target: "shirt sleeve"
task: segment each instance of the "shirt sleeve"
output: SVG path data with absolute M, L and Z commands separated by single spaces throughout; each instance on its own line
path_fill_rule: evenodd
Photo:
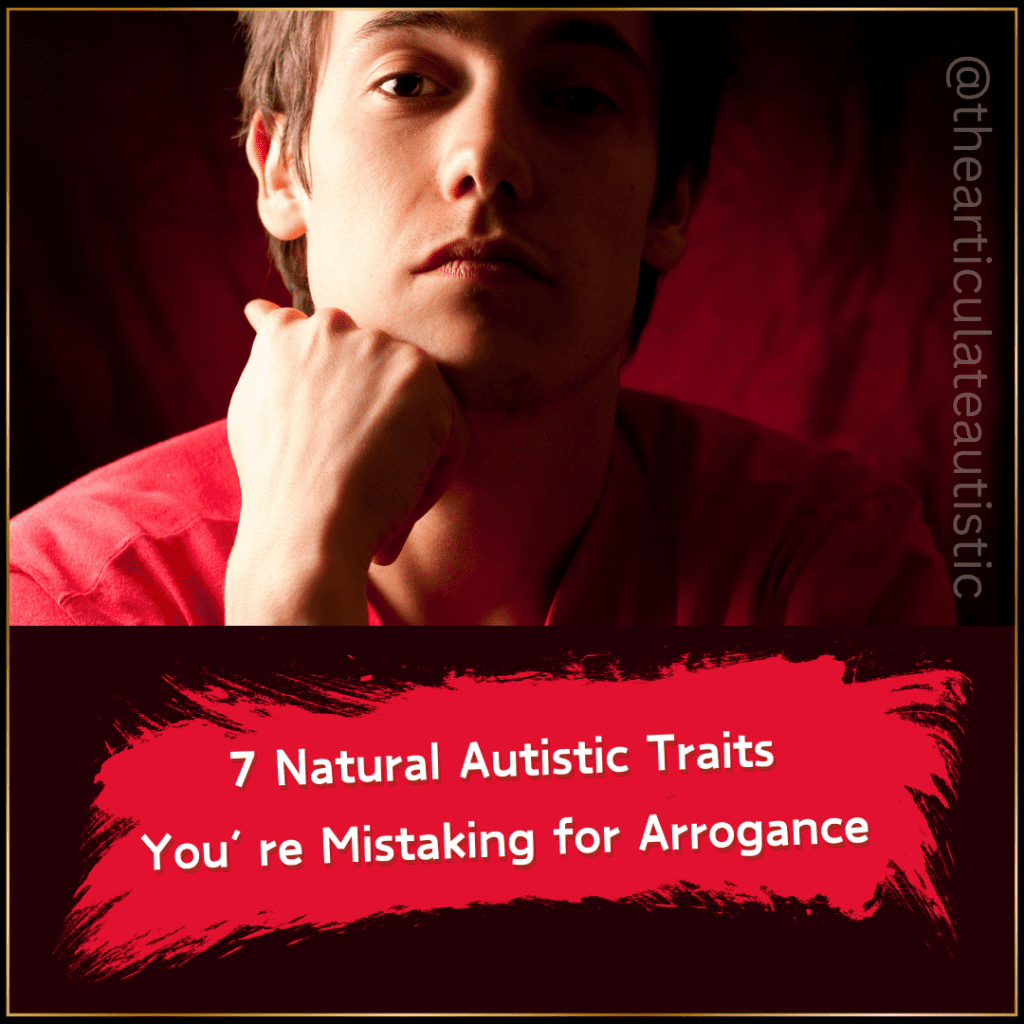
M 75 623 L 43 589 L 40 585 L 27 574 L 20 570 L 12 567 L 9 577 L 10 585 L 10 626 L 29 625 L 53 626 L 60 625 L 74 625 Z

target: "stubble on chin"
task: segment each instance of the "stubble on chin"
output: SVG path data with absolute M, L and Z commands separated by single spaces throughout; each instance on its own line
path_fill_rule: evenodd
M 543 382 L 528 370 L 511 364 L 493 364 L 464 367 L 449 364 L 441 366 L 442 372 L 460 404 L 461 410 L 468 421 L 499 426 L 528 422 L 572 402 L 614 360 L 617 368 L 622 344 L 617 342 L 605 354 L 581 370 L 570 379 L 555 383 Z

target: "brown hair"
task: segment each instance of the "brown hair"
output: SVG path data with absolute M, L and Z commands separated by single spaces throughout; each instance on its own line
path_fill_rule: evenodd
M 728 19 L 719 14 L 698 12 L 652 12 L 654 33 L 663 54 L 663 69 L 659 125 L 657 186 L 652 212 L 670 195 L 685 167 L 690 167 L 692 192 L 696 198 L 706 175 L 715 120 L 723 84 L 731 68 Z M 303 150 L 308 135 L 321 66 L 330 28 L 330 11 L 258 11 L 240 12 L 238 21 L 244 30 L 248 56 L 239 92 L 243 106 L 239 136 L 243 141 L 257 112 L 266 127 L 274 124 L 275 116 L 282 117 L 283 144 L 293 157 L 302 187 L 311 194 Z M 283 242 L 268 233 L 269 254 L 292 295 L 294 307 L 310 316 L 314 311 L 306 270 L 306 236 Z M 642 262 L 637 299 L 631 323 L 630 356 L 650 314 L 661 273 Z
M 244 140 L 257 113 L 268 130 L 275 122 L 275 115 L 283 115 L 283 145 L 293 156 L 301 184 L 308 194 L 311 190 L 303 150 L 309 131 L 319 73 L 329 33 L 331 11 L 251 11 L 239 13 L 239 22 L 244 28 L 248 55 L 239 92 L 243 105 L 240 138 Z M 291 294 L 295 307 L 309 316 L 314 312 L 306 270 L 306 236 L 283 242 L 267 232 L 269 254 Z

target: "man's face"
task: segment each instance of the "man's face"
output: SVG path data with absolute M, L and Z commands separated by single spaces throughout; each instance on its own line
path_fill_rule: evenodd
M 335 12 L 309 133 L 308 158 L 312 195 L 302 194 L 310 289 L 316 307 L 340 307 L 361 327 L 379 328 L 435 357 L 462 402 L 470 411 L 521 414 L 572 396 L 612 361 L 617 365 L 634 306 L 645 232 L 655 187 L 659 71 L 649 15 L 617 12 L 346 12 Z

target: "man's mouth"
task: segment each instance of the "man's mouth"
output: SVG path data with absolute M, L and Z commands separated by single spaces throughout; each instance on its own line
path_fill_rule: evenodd
M 538 259 L 528 248 L 507 238 L 460 239 L 449 243 L 432 252 L 413 272 L 418 274 L 435 272 L 440 274 L 478 280 L 527 277 L 546 282 L 551 280 Z

